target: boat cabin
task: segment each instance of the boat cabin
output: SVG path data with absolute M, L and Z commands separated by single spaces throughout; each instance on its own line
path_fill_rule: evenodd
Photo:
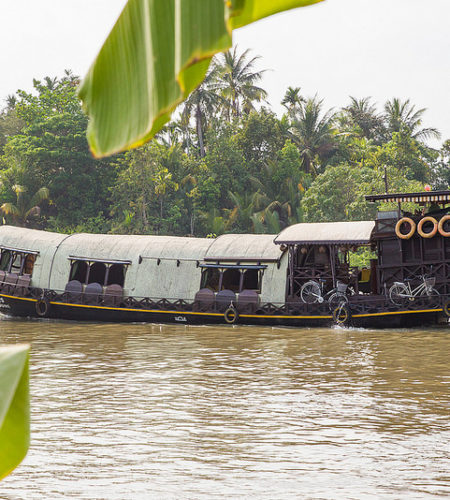
M 338 282 L 344 283 L 352 287 L 354 293 L 368 293 L 376 290 L 376 272 L 377 258 L 371 261 L 370 267 L 363 269 L 356 266 L 351 266 L 349 260 L 349 253 L 363 246 L 371 248 L 372 244 L 372 235 L 375 225 L 374 221 L 359 221 L 355 222 L 317 223 L 310 224 L 306 223 L 296 224 L 285 229 L 275 238 L 274 242 L 287 250 L 289 257 L 286 297 L 288 301 L 301 300 L 301 290 L 303 285 L 310 280 L 324 281 L 326 290 L 336 288 Z

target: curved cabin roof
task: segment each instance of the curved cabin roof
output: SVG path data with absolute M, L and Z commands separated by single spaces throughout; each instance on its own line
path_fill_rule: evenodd
M 307 223 L 299 223 L 286 228 L 274 239 L 274 244 L 368 244 L 371 240 L 371 233 L 375 226 L 375 221 L 356 221 L 354 222 Z
M 211 239 L 168 236 L 140 235 L 110 235 L 81 233 L 71 235 L 61 246 L 59 253 L 75 258 L 91 258 L 95 260 L 137 260 L 139 257 L 153 259 L 202 259 L 208 247 L 211 243 Z
M 274 235 L 234 234 L 223 234 L 213 241 L 206 254 L 204 259 L 210 261 L 273 261 L 277 261 L 281 258 L 282 254 L 279 247 L 274 244 Z
M 18 250 L 27 250 L 35 252 L 42 252 L 46 251 L 51 247 L 55 247 L 63 240 L 67 237 L 67 235 L 56 233 L 5 225 L 0 227 L 0 248 L 10 248 Z

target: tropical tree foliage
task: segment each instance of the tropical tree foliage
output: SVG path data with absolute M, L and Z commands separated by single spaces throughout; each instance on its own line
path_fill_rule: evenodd
M 13 223 L 19 226 L 24 226 L 30 223 L 31 219 L 35 219 L 39 217 L 41 213 L 41 208 L 39 205 L 45 200 L 49 199 L 49 190 L 45 187 L 40 188 L 31 198 L 27 198 L 26 187 L 18 185 L 14 185 L 12 188 L 16 195 L 17 200 L 16 204 L 8 202 L 4 203 L 0 208 L 4 215 L 11 219 Z
M 450 154 L 447 140 L 439 151 L 428 146 L 422 123 L 425 110 L 415 108 L 408 100 L 393 100 L 379 107 L 369 98 L 351 98 L 346 106 L 328 111 L 319 97 L 307 97 L 295 86 L 288 87 L 282 101 L 286 110 L 283 116 L 277 116 L 264 101 L 264 93 L 253 90 L 245 95 L 247 87 L 261 88 L 258 75 L 264 72 L 261 60 L 248 51 L 233 50 L 223 56 L 214 58 L 205 82 L 192 93 L 171 122 L 149 144 L 105 160 L 95 160 L 91 157 L 85 137 L 87 122 L 75 94 L 78 78 L 69 71 L 61 77 L 34 81 L 33 93 L 18 92 L 8 98 L 0 115 L 0 201 L 4 218 L 10 223 L 66 232 L 74 231 L 187 235 L 204 236 L 226 232 L 277 232 L 287 225 L 302 221 L 345 220 L 372 217 L 377 207 L 365 203 L 364 194 L 385 192 L 383 177 L 386 168 L 389 191 L 422 189 L 425 182 L 439 189 L 449 188 Z M 249 76 L 250 85 L 236 83 L 237 93 L 229 91 L 231 78 L 239 82 L 237 75 Z M 393 110 L 400 127 L 384 108 Z M 44 197 L 43 185 L 48 189 L 48 199 L 38 204 Z

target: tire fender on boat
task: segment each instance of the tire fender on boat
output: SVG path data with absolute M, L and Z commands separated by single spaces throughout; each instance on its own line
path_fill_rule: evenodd
M 224 315 L 225 322 L 229 324 L 236 324 L 239 318 L 239 314 L 234 306 L 230 306 L 225 310 Z
M 446 317 L 450 318 L 450 301 L 446 301 L 443 305 L 443 313 L 444 313 Z
M 348 305 L 344 303 L 340 304 L 333 310 L 332 314 L 333 316 L 333 320 L 336 325 L 343 326 L 347 326 L 350 324 L 351 318 L 351 313 Z
M 411 238 L 415 232 L 416 226 L 415 222 L 410 218 L 408 217 L 403 217 L 396 223 L 395 230 L 396 235 L 401 239 L 405 239 L 406 240 Z M 410 230 L 409 232 L 405 234 L 401 233 L 400 228 L 403 223 L 408 223 L 410 226 Z
M 424 238 L 432 238 L 437 233 L 438 229 L 438 225 L 437 221 L 434 217 L 428 216 L 423 218 L 418 222 L 417 229 L 418 234 Z M 434 225 L 432 232 L 426 233 L 422 230 L 422 228 L 425 222 L 432 222 Z
M 39 317 L 46 317 L 49 315 L 51 306 L 49 300 L 46 298 L 41 298 L 36 301 L 35 305 L 35 309 L 36 313 Z
M 441 235 L 445 237 L 450 237 L 450 231 L 446 231 L 444 230 L 444 226 L 445 222 L 450 221 L 450 215 L 444 215 L 440 220 L 438 224 L 438 230 Z

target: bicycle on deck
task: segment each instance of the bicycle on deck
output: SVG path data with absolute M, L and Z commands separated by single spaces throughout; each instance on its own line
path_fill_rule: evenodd
M 344 283 L 338 281 L 337 286 L 328 292 L 324 293 L 324 286 L 327 280 L 323 279 L 319 279 L 319 281 L 313 280 L 308 281 L 302 285 L 300 295 L 303 302 L 312 304 L 313 303 L 319 303 L 328 302 L 330 309 L 334 310 L 343 304 L 348 304 L 347 290 L 348 286 Z
M 428 296 L 430 299 L 439 297 L 440 294 L 434 287 L 437 278 L 431 276 L 421 275 L 420 278 L 422 281 L 417 287 L 413 288 L 411 286 L 411 282 L 416 278 L 405 279 L 405 282 L 396 282 L 389 288 L 389 298 L 393 304 L 400 306 L 404 306 L 410 301 L 414 301 L 416 297 L 421 297 Z

